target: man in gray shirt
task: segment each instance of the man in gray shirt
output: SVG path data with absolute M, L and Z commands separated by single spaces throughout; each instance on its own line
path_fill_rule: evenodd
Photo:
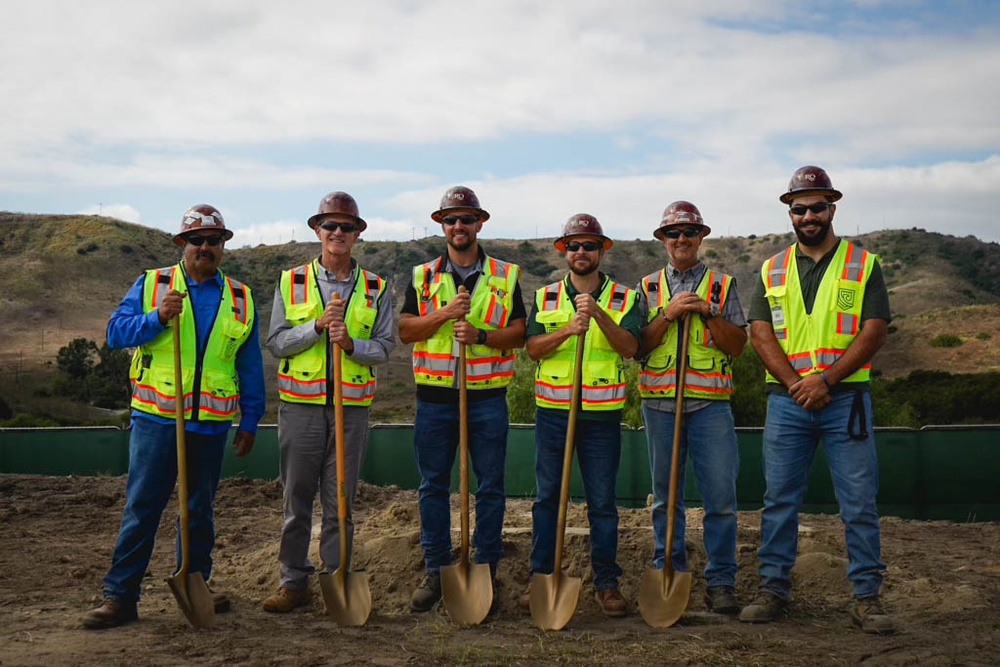
M 280 362 L 278 373 L 279 406 L 278 419 L 280 474 L 283 487 L 284 522 L 279 549 L 280 578 L 278 590 L 263 602 L 265 612 L 285 613 L 309 603 L 309 576 L 316 570 L 308 558 L 312 524 L 312 507 L 318 488 L 323 515 L 319 554 L 328 573 L 350 564 L 340 564 L 335 435 L 332 344 L 340 345 L 347 491 L 348 555 L 352 552 L 354 526 L 350 510 L 367 447 L 369 410 L 376 388 L 374 365 L 385 363 L 394 344 L 391 298 L 384 279 L 359 267 L 351 255 L 353 246 L 368 224 L 360 217 L 355 199 L 343 192 L 333 192 L 321 200 L 318 213 L 307 220 L 322 245 L 322 255 L 312 262 L 283 272 L 276 288 L 266 347 Z
M 677 372 L 684 316 L 692 318 L 685 379 L 681 436 L 674 538 L 670 557 L 674 571 L 686 571 L 684 488 L 686 459 L 690 452 L 697 485 L 704 504 L 703 536 L 707 560 L 705 571 L 705 606 L 709 611 L 736 615 L 741 609 L 735 594 L 737 518 L 736 482 L 739 465 L 738 448 L 730 402 L 733 387 L 731 362 L 742 353 L 747 339 L 746 324 L 733 277 L 707 268 L 698 257 L 699 246 L 710 231 L 696 206 L 684 200 L 670 203 L 654 236 L 662 242 L 670 260 L 665 268 L 642 279 L 638 286 L 640 311 L 645 325 L 641 331 L 643 359 L 639 382 L 653 485 L 654 567 L 662 569 L 665 565 L 667 506 L 676 404 Z

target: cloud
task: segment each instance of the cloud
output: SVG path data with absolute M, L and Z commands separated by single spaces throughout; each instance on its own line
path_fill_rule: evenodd
M 133 223 L 142 224 L 142 218 L 139 212 L 132 205 L 115 203 L 107 204 L 99 204 L 84 208 L 76 213 L 84 215 L 97 215 L 109 217 Z

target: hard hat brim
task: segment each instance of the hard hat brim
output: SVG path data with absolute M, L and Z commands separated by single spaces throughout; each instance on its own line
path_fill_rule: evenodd
M 702 238 L 706 237 L 711 234 L 711 229 L 709 226 L 702 223 L 684 222 L 679 222 L 660 226 L 660 227 L 653 231 L 653 236 L 657 239 L 661 241 L 663 240 L 663 231 L 673 227 L 683 227 L 696 226 L 701 228 L 704 232 Z
M 233 231 L 225 228 L 215 227 L 196 227 L 177 234 L 172 239 L 175 244 L 183 248 L 187 243 L 185 239 L 186 236 L 199 233 L 208 230 L 213 230 L 222 231 L 223 241 L 229 241 L 234 235 Z
M 441 223 L 448 213 L 452 211 L 462 210 L 475 211 L 479 217 L 481 222 L 485 222 L 490 218 L 490 214 L 484 209 L 466 206 L 456 206 L 454 207 L 443 208 L 431 213 L 430 218 L 436 222 Z
M 603 246 L 602 250 L 606 251 L 613 246 L 613 240 L 605 236 L 592 233 L 580 233 L 578 234 L 571 234 L 560 237 L 554 241 L 554 247 L 561 253 L 565 253 L 566 249 L 565 244 L 567 240 L 576 237 L 586 236 L 598 238 L 602 240 Z
M 792 200 L 798 197 L 816 194 L 821 194 L 827 196 L 832 204 L 842 198 L 842 193 L 836 189 L 826 188 L 816 188 L 812 189 L 803 189 L 787 192 L 778 197 L 783 204 L 790 204 Z
M 359 234 L 367 229 L 367 223 L 360 217 L 344 213 L 317 213 L 309 218 L 307 222 L 308 226 L 312 229 L 316 229 L 323 217 L 333 215 L 341 215 L 352 219 L 358 227 Z

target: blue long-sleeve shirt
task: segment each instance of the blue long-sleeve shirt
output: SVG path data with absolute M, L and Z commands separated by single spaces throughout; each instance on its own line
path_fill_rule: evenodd
M 239 430 L 255 435 L 258 423 L 263 416 L 265 407 L 265 388 L 262 355 L 259 339 L 259 312 L 254 318 L 251 334 L 238 350 L 235 359 L 235 368 L 239 382 L 240 394 L 239 398 L 240 414 Z M 160 323 L 156 310 L 145 314 L 143 310 L 143 291 L 145 279 L 144 275 L 139 277 L 122 300 L 110 318 L 106 334 L 108 346 L 113 349 L 134 348 L 149 342 L 168 329 Z M 185 273 L 188 295 L 195 319 L 199 350 L 204 350 L 221 301 L 223 285 L 221 275 L 218 271 L 214 277 L 199 284 Z M 217 435 L 228 430 L 231 423 L 216 421 L 187 421 L 185 430 L 205 435 Z M 162 424 L 174 424 L 174 419 L 167 419 L 134 409 L 131 417 L 145 419 Z

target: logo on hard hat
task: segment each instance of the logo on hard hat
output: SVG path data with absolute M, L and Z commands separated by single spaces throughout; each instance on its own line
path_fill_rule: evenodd
M 812 181 L 815 181 L 817 177 L 815 173 L 806 173 L 801 176 L 804 180 Z
M 185 213 L 182 224 L 189 227 L 200 221 L 202 227 L 208 227 L 222 225 L 221 215 L 217 213 L 205 214 L 199 212 L 192 209 Z

